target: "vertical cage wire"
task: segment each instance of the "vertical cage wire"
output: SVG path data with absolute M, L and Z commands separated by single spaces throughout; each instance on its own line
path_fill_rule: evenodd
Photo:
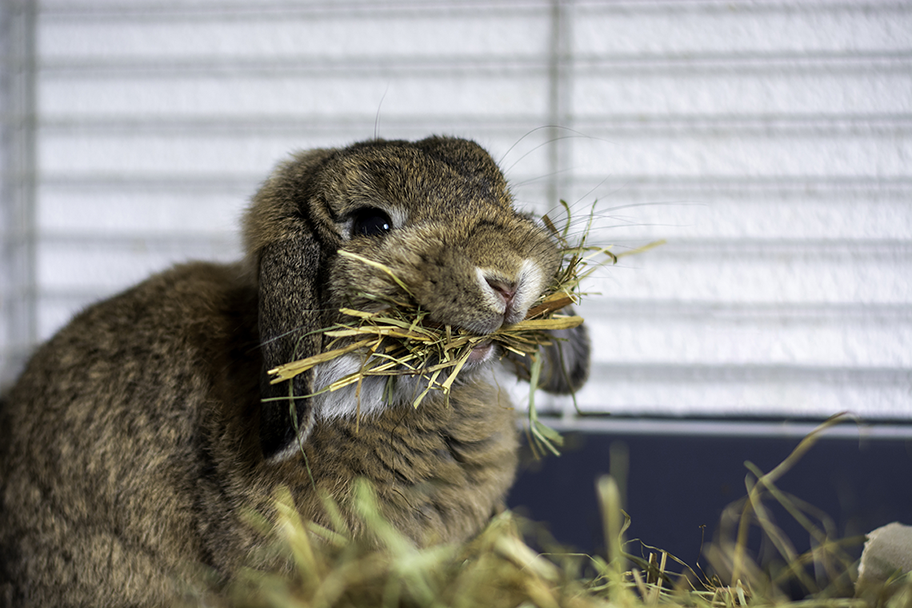
M 37 3 L 29 0 L 4 2 L 0 8 L 0 22 L 3 52 L 2 91 L 2 199 L 2 248 L 0 306 L 3 338 L 0 353 L 0 385 L 8 382 L 20 369 L 27 354 L 37 340 L 37 236 L 35 228 L 36 208 L 37 121 L 36 42 Z

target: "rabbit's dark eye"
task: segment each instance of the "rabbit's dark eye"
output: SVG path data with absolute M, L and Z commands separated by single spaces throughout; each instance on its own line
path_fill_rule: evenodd
M 352 225 L 352 236 L 378 236 L 387 232 L 392 229 L 392 224 L 390 218 L 384 211 L 374 208 L 368 208 L 359 211 L 354 215 Z

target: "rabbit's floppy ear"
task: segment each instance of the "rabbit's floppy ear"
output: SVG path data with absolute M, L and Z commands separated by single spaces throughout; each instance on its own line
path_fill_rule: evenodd
M 264 250 L 259 269 L 260 282 L 258 320 L 263 361 L 261 374 L 260 441 L 264 457 L 268 458 L 282 454 L 306 439 L 313 422 L 314 412 L 309 395 L 313 393 L 312 371 L 308 371 L 289 380 L 273 384 L 269 371 L 277 366 L 318 354 L 321 342 L 320 335 L 311 333 L 319 328 L 318 290 L 315 283 L 321 252 L 312 237 L 301 237 L 270 245 Z
M 313 391 L 313 371 L 305 372 L 290 380 L 274 384 L 268 371 L 280 365 L 317 354 L 323 341 L 317 330 L 322 328 L 323 301 L 322 270 L 326 255 L 323 241 L 327 238 L 325 214 L 319 209 L 315 194 L 317 175 L 331 150 L 316 150 L 298 155 L 277 169 L 256 195 L 246 218 L 245 237 L 251 268 L 257 275 L 259 337 L 263 360 L 260 382 L 260 444 L 265 458 L 280 458 L 291 454 L 309 435 L 314 419 L 311 395 Z M 330 250 L 335 252 L 335 244 L 329 244 Z

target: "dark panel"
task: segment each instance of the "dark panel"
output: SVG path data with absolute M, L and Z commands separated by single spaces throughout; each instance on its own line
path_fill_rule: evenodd
M 629 455 L 629 467 L 626 509 L 633 520 L 626 536 L 666 550 L 693 566 L 699 559 L 703 525 L 707 542 L 711 539 L 724 507 L 745 495 L 746 460 L 768 473 L 798 445 L 800 438 L 782 439 L 751 437 L 618 435 L 606 433 L 574 433 L 568 436 L 569 447 L 562 456 L 537 461 L 527 458 L 509 498 L 510 506 L 537 522 L 543 522 L 559 542 L 588 553 L 603 553 L 604 543 L 594 481 L 609 470 L 611 444 L 625 444 Z M 821 509 L 834 520 L 839 537 L 859 535 L 892 521 L 912 522 L 912 440 L 884 440 L 832 439 L 823 437 L 776 486 Z M 776 521 L 801 553 L 811 547 L 808 535 L 783 509 L 775 508 Z M 858 546 L 852 554 L 861 554 Z

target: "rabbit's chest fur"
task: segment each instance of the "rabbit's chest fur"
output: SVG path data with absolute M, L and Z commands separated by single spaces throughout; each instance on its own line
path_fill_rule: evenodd
M 325 418 L 318 420 L 305 449 L 316 487 L 326 491 L 342 504 L 350 504 L 350 482 L 359 477 L 370 480 L 377 492 L 383 515 L 400 530 L 421 545 L 464 540 L 478 531 L 495 512 L 503 507 L 504 495 L 515 477 L 517 440 L 514 413 L 507 398 L 491 385 L 481 378 L 454 388 L 448 404 L 438 395 L 430 396 L 417 410 L 408 403 L 387 407 L 372 415 Z

